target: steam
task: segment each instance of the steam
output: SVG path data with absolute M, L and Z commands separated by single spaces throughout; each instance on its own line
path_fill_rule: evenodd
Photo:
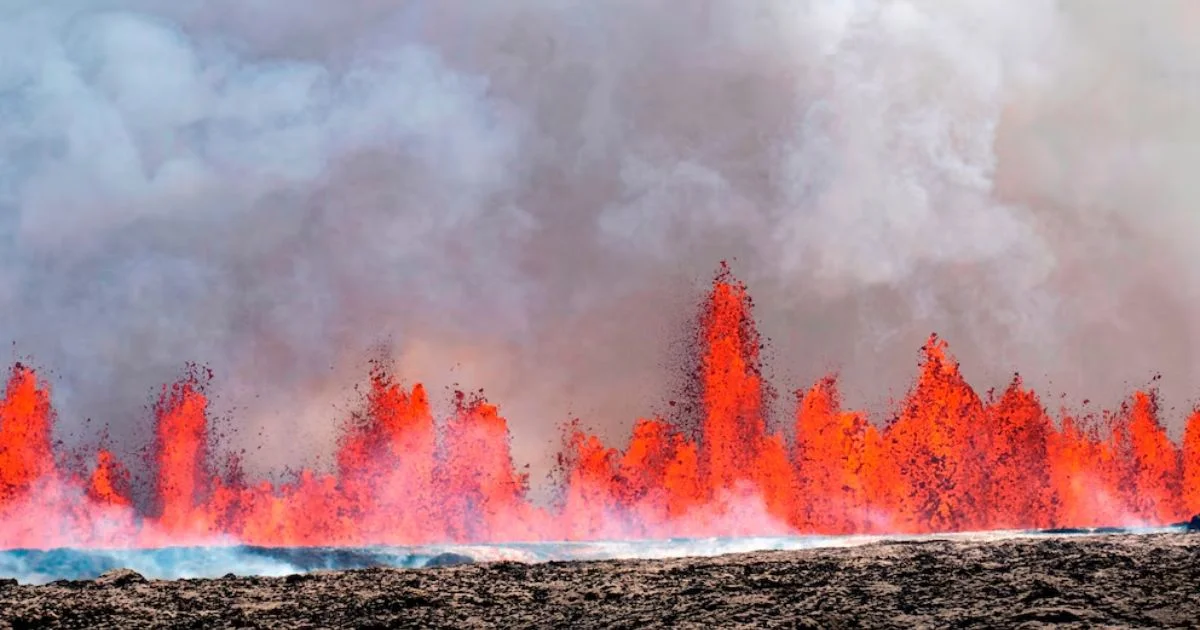
M 658 540 L 621 540 L 571 543 L 538 543 L 503 545 L 440 545 L 421 547 L 321 548 L 270 548 L 235 546 L 182 547 L 134 550 L 74 549 L 0 551 L 0 575 L 10 576 L 23 584 L 43 584 L 62 579 L 77 580 L 95 579 L 106 572 L 121 568 L 131 569 L 151 580 L 220 578 L 226 575 L 275 577 L 326 570 L 347 570 L 381 566 L 406 569 L 445 566 L 446 554 L 452 554 L 452 562 L 520 562 L 527 563 L 637 559 L 657 560 L 688 557 L 707 557 L 740 553 L 850 547 L 899 541 L 942 540 L 979 542 L 1048 537 L 1061 538 L 1068 534 L 1010 530 L 999 531 L 900 536 L 771 536 Z M 1130 528 L 1119 533 L 1164 533 L 1171 530 L 1164 528 Z M 1118 533 L 1081 530 L 1077 533 L 1092 536 Z
M 613 437 L 661 403 L 672 382 L 666 349 L 717 261 L 730 258 L 753 290 L 781 388 L 803 387 L 830 369 L 840 369 L 851 403 L 880 411 L 912 378 L 916 349 L 933 329 L 949 339 L 971 382 L 984 389 L 1018 370 L 1038 389 L 1111 404 L 1161 370 L 1168 402 L 1186 405 L 1200 380 L 1197 184 L 1188 169 L 1200 155 L 1198 13 L 1187 1 L 883 1 L 513 2 L 121 1 L 7 2 L 0 21 L 0 331 L 20 356 L 54 370 L 56 403 L 66 432 L 91 440 L 82 419 L 108 424 L 119 450 L 138 446 L 150 393 L 192 360 L 215 368 L 218 406 L 241 429 L 231 447 L 264 447 L 250 467 L 273 468 L 326 453 L 369 353 L 384 340 L 408 379 L 485 388 L 513 424 L 516 460 L 547 468 L 554 425 L 574 412 Z

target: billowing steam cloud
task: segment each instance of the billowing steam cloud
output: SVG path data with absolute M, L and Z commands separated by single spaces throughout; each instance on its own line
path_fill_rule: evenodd
M 325 451 L 373 346 L 386 340 L 410 379 L 485 387 L 513 422 L 517 460 L 544 467 L 554 424 L 577 412 L 592 425 L 622 430 L 669 392 L 668 345 L 692 307 L 693 289 L 725 257 L 753 289 L 781 387 L 801 387 L 831 368 L 841 369 L 852 404 L 874 407 L 903 392 L 926 334 L 935 330 L 950 340 L 974 383 L 998 384 L 1020 368 L 1032 385 L 1110 404 L 1159 369 L 1170 403 L 1185 404 L 1200 382 L 1199 186 L 1190 171 L 1200 155 L 1200 14 L 1189 1 L 701 0 L 690 2 L 283 0 L 235 1 L 33 0 L 7 2 L 0 16 L 0 335 L 53 371 L 64 428 L 77 429 L 85 417 L 110 424 L 115 442 L 134 445 L 145 432 L 147 396 L 189 360 L 216 368 L 218 405 L 241 426 L 241 445 L 270 444 L 249 466 L 275 466 Z

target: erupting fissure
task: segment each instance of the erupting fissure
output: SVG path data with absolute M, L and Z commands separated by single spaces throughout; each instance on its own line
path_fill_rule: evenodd
M 542 506 L 527 499 L 528 479 L 515 471 L 506 420 L 485 400 L 459 395 L 450 418 L 435 420 L 423 386 L 403 387 L 380 365 L 372 370 L 365 408 L 348 422 L 330 474 L 302 470 L 286 486 L 246 482 L 236 461 L 218 471 L 209 449 L 207 376 L 196 371 L 163 391 L 156 408 L 154 501 L 142 507 L 132 497 L 129 471 L 108 449 L 96 451 L 87 474 L 71 471 L 53 449 L 54 414 L 47 385 L 27 365 L 13 365 L 0 406 L 0 548 L 161 546 L 226 540 L 259 545 L 354 545 L 809 533 L 899 533 L 1177 522 L 1200 510 L 1200 411 L 1189 417 L 1181 446 L 1168 440 L 1152 393 L 1136 392 L 1122 409 L 1095 417 L 1053 419 L 1035 394 L 1016 377 L 1004 393 L 980 398 L 964 380 L 944 341 L 932 335 L 922 350 L 919 378 L 889 425 L 877 429 L 863 413 L 842 410 L 836 379 L 828 376 L 797 396 L 793 432 L 772 432 L 768 427 L 757 335 L 746 290 L 723 266 L 702 306 L 697 337 L 698 432 L 658 418 L 639 419 L 624 449 L 612 448 L 574 424 L 567 427 L 556 502 Z

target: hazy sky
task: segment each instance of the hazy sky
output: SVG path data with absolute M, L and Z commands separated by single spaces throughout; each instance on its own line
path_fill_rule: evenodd
M 780 391 L 804 387 L 831 369 L 841 370 L 849 403 L 882 414 L 915 375 L 917 350 L 931 331 L 942 333 L 979 389 L 1004 384 L 1017 369 L 1052 402 L 1113 404 L 1160 370 L 1172 426 L 1200 393 L 1200 177 L 1200 11 L 1191 0 L 927 0 L 463 1 L 305 0 L 0 0 L 0 338 L 13 341 L 11 354 L 50 370 L 63 431 L 104 424 L 129 453 L 150 433 L 145 405 L 192 360 L 216 370 L 214 410 L 240 429 L 239 445 L 267 445 L 248 465 L 257 470 L 328 452 L 372 352 L 393 352 L 405 379 L 427 381 L 437 399 L 452 382 L 485 390 L 512 422 L 517 460 L 544 471 L 559 422 L 574 414 L 616 440 L 637 416 L 661 408 L 678 371 L 672 348 L 718 262 L 727 258 L 752 289 Z

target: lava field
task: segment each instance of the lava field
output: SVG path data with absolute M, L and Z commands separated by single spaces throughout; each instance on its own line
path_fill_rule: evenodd
M 40 586 L 0 583 L 0 627 L 244 628 L 387 627 L 570 627 L 574 628 L 723 627 L 853 628 L 864 627 L 1195 627 L 1200 615 L 1200 534 L 1165 533 L 1072 536 L 1008 537 L 992 535 L 918 538 L 853 546 L 652 560 L 581 561 L 538 563 L 497 562 L 428 569 L 369 569 L 274 577 L 233 577 L 198 580 L 150 581 L 131 571 L 117 570 L 90 581 L 62 581 Z

